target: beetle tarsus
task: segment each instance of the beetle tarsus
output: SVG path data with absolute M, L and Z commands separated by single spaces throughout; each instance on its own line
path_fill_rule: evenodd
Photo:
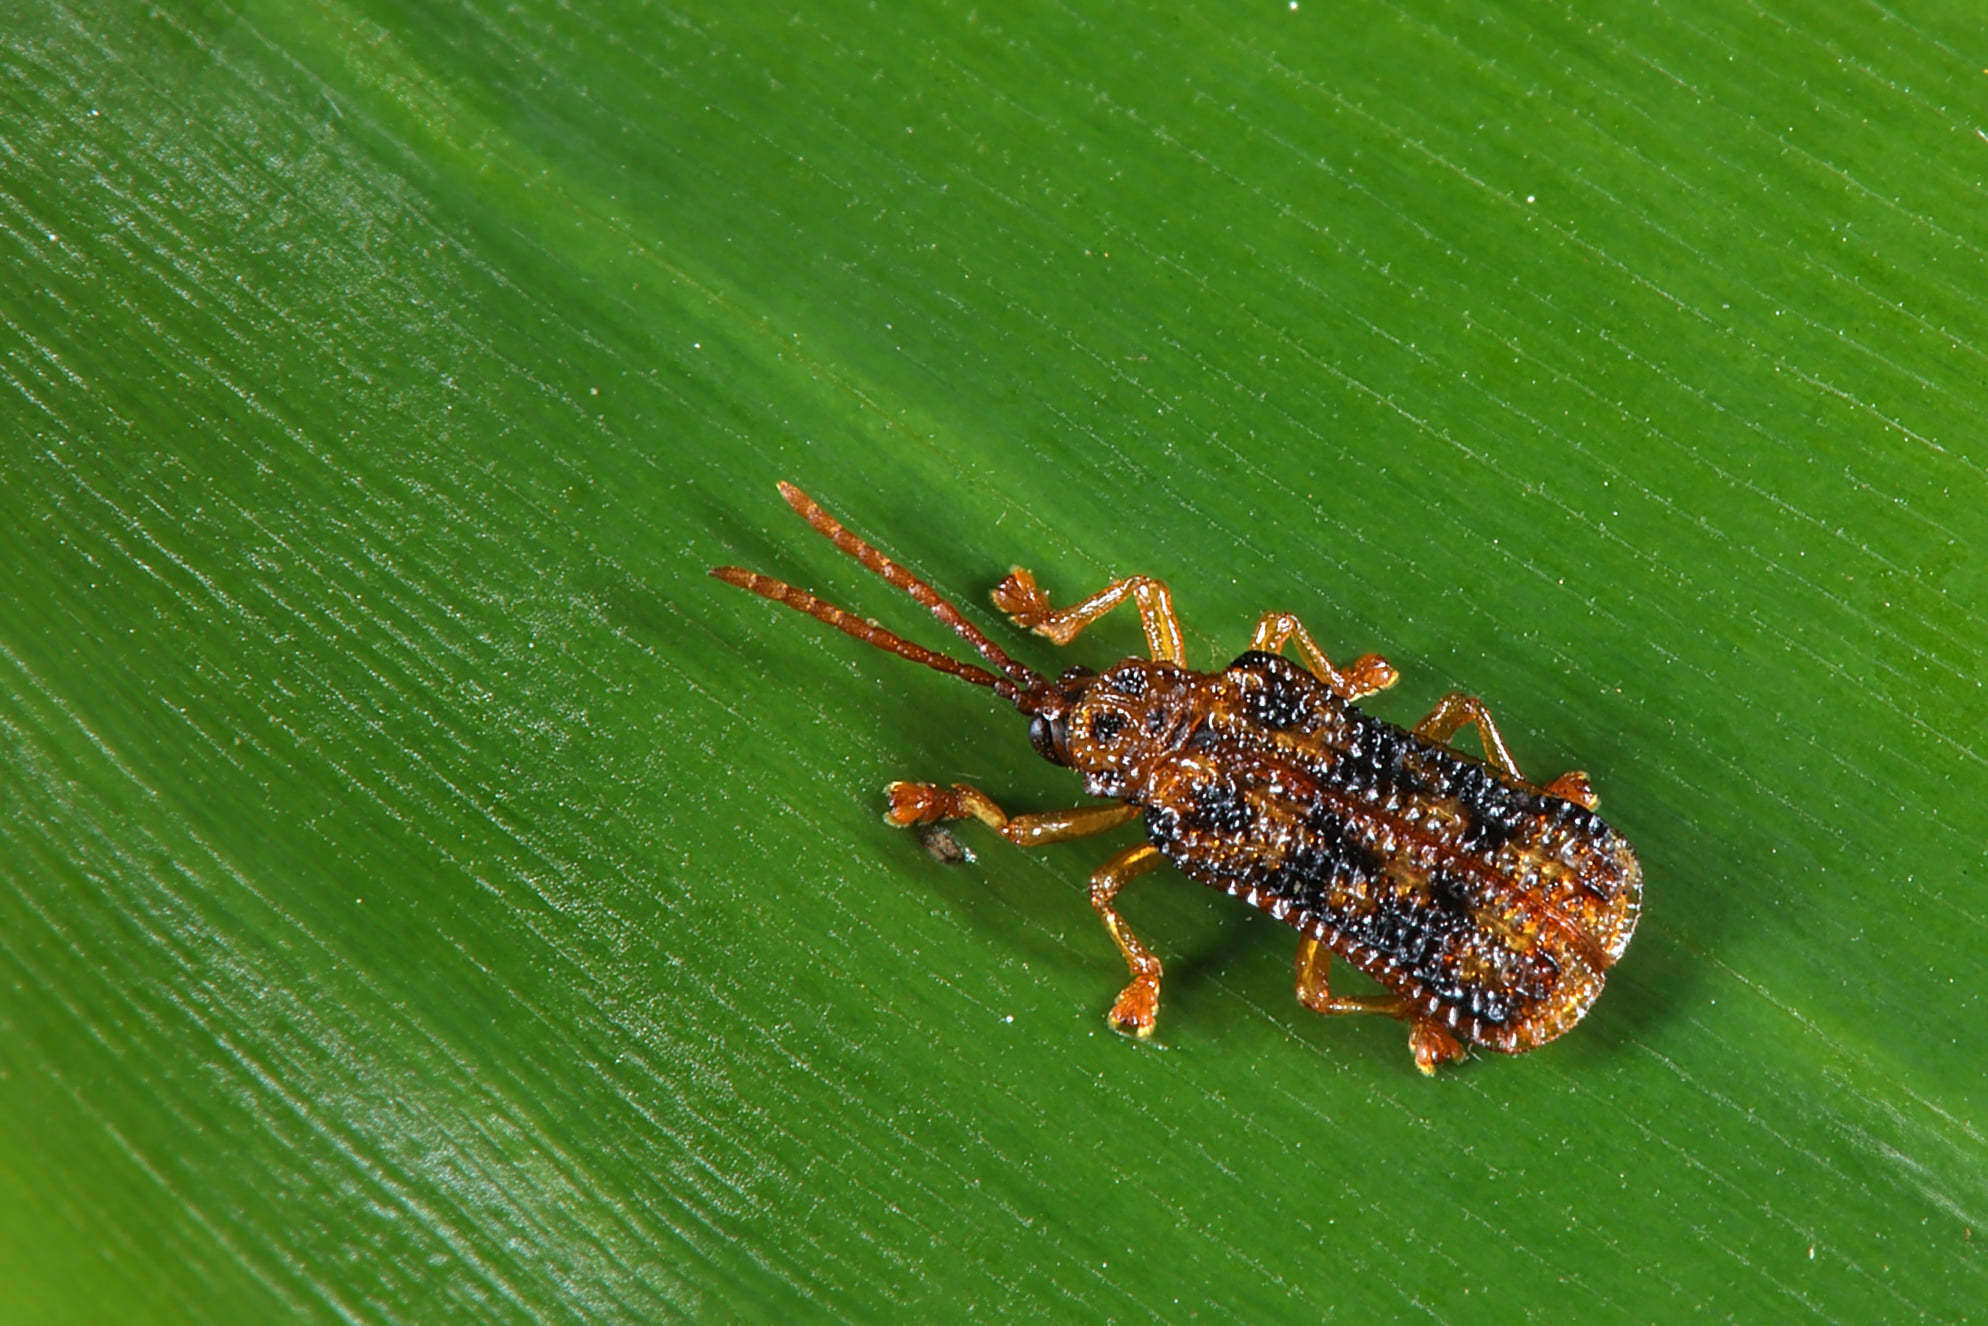
M 1418 1070 L 1426 1076 L 1432 1076 L 1442 1064 L 1463 1058 L 1466 1051 L 1459 1040 L 1446 1029 L 1433 1020 L 1423 1019 L 1415 1022 L 1411 1031 L 1410 1046 Z
M 1155 975 L 1151 980 L 1137 979 L 1122 990 L 1108 1016 L 1108 1020 L 1113 1030 L 1140 1039 L 1150 1038 L 1156 1026 L 1159 995 L 1159 979 Z

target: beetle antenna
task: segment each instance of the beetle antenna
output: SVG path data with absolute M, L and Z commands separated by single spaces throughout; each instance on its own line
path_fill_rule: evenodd
M 783 499 L 810 525 L 856 561 L 925 606 L 942 622 L 1001 670 L 1005 677 L 925 648 L 779 580 L 729 565 L 712 569 L 711 574 L 728 583 L 799 610 L 863 642 L 978 685 L 988 686 L 1007 700 L 1018 700 L 1025 691 L 1044 688 L 1045 678 L 1006 654 L 925 581 L 898 565 L 834 519 L 800 489 L 783 481 L 778 486 Z
M 800 611 L 863 642 L 978 685 L 988 686 L 1010 699 L 1017 688 L 1005 678 L 977 665 L 961 662 L 908 641 L 883 628 L 779 580 L 733 566 L 714 567 L 710 574 L 728 583 Z

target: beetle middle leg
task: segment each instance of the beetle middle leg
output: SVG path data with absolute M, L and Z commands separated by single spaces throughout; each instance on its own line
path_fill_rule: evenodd
M 1063 645 L 1069 644 L 1084 628 L 1116 606 L 1129 600 L 1136 605 L 1152 659 L 1175 663 L 1185 662 L 1181 630 L 1165 583 L 1152 577 L 1134 576 L 1116 581 L 1070 608 L 1054 610 L 1030 571 L 1016 566 L 993 592 L 993 601 L 1015 624 Z
M 1449 692 L 1414 729 L 1415 735 L 1446 744 L 1465 724 L 1474 724 L 1478 731 L 1487 762 L 1500 771 L 1516 779 L 1524 778 L 1488 710 L 1477 697 L 1460 692 Z M 1594 809 L 1600 803 L 1586 774 L 1572 769 L 1543 787 L 1548 794 Z
M 1268 612 L 1260 619 L 1250 644 L 1252 650 L 1281 654 L 1286 643 L 1295 640 L 1310 671 L 1342 699 L 1355 701 L 1394 685 L 1400 675 L 1386 659 L 1377 654 L 1364 655 L 1343 671 L 1335 667 L 1298 618 L 1289 613 Z

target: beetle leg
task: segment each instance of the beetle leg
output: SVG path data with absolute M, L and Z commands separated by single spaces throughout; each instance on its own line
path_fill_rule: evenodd
M 1467 724 L 1474 724 L 1478 731 L 1487 762 L 1500 771 L 1514 778 L 1524 779 L 1490 714 L 1477 697 L 1460 692 L 1449 692 L 1413 730 L 1416 735 L 1440 743 L 1449 743 L 1457 731 Z
M 1597 809 L 1600 800 L 1584 771 L 1574 770 L 1563 774 L 1547 785 L 1544 790 L 1550 795 L 1574 802 L 1590 810 Z
M 1296 958 L 1296 991 L 1298 999 L 1308 1008 L 1320 1014 L 1377 1013 L 1400 1017 L 1408 1006 L 1403 996 L 1335 996 L 1329 990 L 1328 971 L 1333 955 L 1332 950 L 1316 938 L 1306 935 L 1301 937 Z
M 1016 566 L 991 595 L 996 606 L 1017 624 L 1062 645 L 1067 645 L 1089 624 L 1127 599 L 1135 602 L 1153 660 L 1184 663 L 1182 633 L 1166 585 L 1157 579 L 1140 575 L 1119 580 L 1079 603 L 1061 610 L 1054 610 L 1030 571 Z
M 969 785 L 942 786 L 899 781 L 885 788 L 889 804 L 884 821 L 900 828 L 935 823 L 946 819 L 977 818 L 1020 846 L 1040 845 L 1104 832 L 1137 817 L 1140 809 L 1128 804 L 1081 807 L 1064 811 L 1008 816 L 988 796 Z M 1162 969 L 1159 960 L 1135 937 L 1111 903 L 1122 885 L 1157 866 L 1164 858 L 1152 844 L 1139 844 L 1117 854 L 1090 877 L 1090 900 L 1128 964 L 1133 979 L 1120 993 L 1108 1017 L 1113 1028 L 1141 1037 L 1149 1036 L 1155 1026 Z
M 1376 654 L 1365 654 L 1344 671 L 1335 667 L 1298 619 L 1290 613 L 1268 612 L 1260 619 L 1250 645 L 1251 650 L 1282 653 L 1286 643 L 1295 639 L 1310 671 L 1344 700 L 1354 701 L 1392 686 L 1400 675 L 1384 658 Z
M 1124 803 L 1074 808 L 1069 810 L 1009 816 L 981 790 L 962 783 L 946 788 L 938 785 L 897 781 L 885 788 L 889 806 L 883 818 L 894 827 L 912 827 L 951 819 L 976 818 L 1019 846 L 1035 846 L 1101 833 L 1133 819 L 1140 813 L 1137 807 Z
M 1464 1047 L 1442 1024 L 1433 1019 L 1413 1016 L 1406 996 L 1334 996 L 1330 992 L 1326 976 L 1333 952 L 1318 940 L 1308 935 L 1301 938 L 1297 954 L 1297 997 L 1308 1008 L 1321 1014 L 1376 1013 L 1408 1018 L 1411 1022 L 1410 1048 L 1420 1072 L 1431 1076 L 1441 1064 L 1464 1057 Z
M 1444 1026 L 1432 1019 L 1422 1019 L 1414 1022 L 1411 1032 L 1410 1047 L 1418 1068 L 1424 1075 L 1432 1076 L 1440 1065 L 1465 1057 L 1464 1047 Z
M 1436 707 L 1414 730 L 1416 735 L 1446 744 L 1467 722 L 1476 724 L 1488 763 L 1514 778 L 1524 779 L 1490 714 L 1478 698 L 1459 692 L 1451 692 L 1443 697 Z M 1547 794 L 1573 802 L 1593 811 L 1600 802 L 1585 772 L 1574 770 L 1562 774 L 1542 788 Z
M 1160 864 L 1164 858 L 1152 844 L 1140 844 L 1118 853 L 1092 875 L 1090 882 L 1090 900 L 1125 959 L 1133 979 L 1119 994 L 1108 1016 L 1109 1024 L 1116 1030 L 1143 1038 L 1151 1035 L 1156 1023 L 1162 969 L 1160 961 L 1134 936 L 1111 903 L 1123 885 Z

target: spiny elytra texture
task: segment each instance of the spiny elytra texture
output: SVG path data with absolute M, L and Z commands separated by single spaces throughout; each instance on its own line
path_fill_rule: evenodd
M 1067 718 L 1067 747 L 1090 792 L 1140 806 L 1150 841 L 1188 877 L 1233 895 L 1316 938 L 1454 1034 L 1498 1051 L 1519 1052 L 1551 1040 L 1580 1020 L 1633 931 L 1640 903 L 1641 871 L 1629 845 L 1594 812 L 1502 775 L 1452 749 L 1360 712 L 1303 669 L 1279 656 L 1251 651 L 1220 673 L 1204 674 L 1162 662 L 1128 659 L 1091 685 Z

